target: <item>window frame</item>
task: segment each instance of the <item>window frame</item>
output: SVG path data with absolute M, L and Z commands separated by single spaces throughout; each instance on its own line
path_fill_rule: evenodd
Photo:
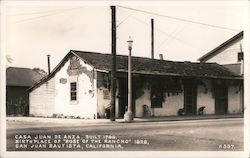
M 70 82 L 70 101 L 73 102 L 77 101 L 78 99 L 78 88 L 77 83 L 75 80 L 74 82 Z M 74 100 L 73 97 L 73 93 L 75 93 L 74 96 Z M 74 84 L 74 89 L 72 85 L 72 84 Z
M 70 104 L 77 104 L 79 100 L 79 87 L 78 76 L 69 76 L 68 80 L 69 78 L 69 83 L 68 88 L 69 86 L 69 93 L 68 91 L 69 96 L 69 100 Z M 74 91 L 76 94 L 76 100 L 72 100 L 71 94 L 72 92 L 71 84 L 74 83 L 75 83 L 75 91 Z

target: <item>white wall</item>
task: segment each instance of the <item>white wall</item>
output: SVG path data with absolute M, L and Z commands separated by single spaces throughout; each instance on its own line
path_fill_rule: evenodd
M 105 109 L 110 105 L 111 101 L 111 99 L 104 98 L 104 91 L 107 90 L 108 90 L 108 89 L 102 86 L 103 87 L 99 87 L 97 90 L 97 99 L 98 97 L 97 102 L 97 111 L 99 115 L 99 116 L 103 118 L 105 115 Z M 110 91 L 109 92 L 109 96 L 111 96 Z
M 239 90 L 239 86 L 230 86 L 228 89 L 228 113 L 232 114 L 237 113 L 241 113 L 241 95 Z
M 172 95 L 172 93 L 170 93 L 170 96 L 166 96 L 169 94 L 165 93 L 164 96 L 165 94 L 165 101 L 162 106 L 162 108 L 151 108 L 150 91 L 152 90 L 145 88 L 147 89 L 143 88 L 144 94 L 137 99 L 136 100 L 136 117 L 143 117 L 143 105 L 147 105 L 150 109 L 151 116 L 169 116 L 178 115 L 178 110 L 184 107 L 184 94 L 183 92 L 178 94 L 179 95 Z
M 151 115 L 158 116 L 169 116 L 178 115 L 178 110 L 184 107 L 184 92 L 180 93 L 177 95 L 172 95 L 172 93 L 171 92 L 169 97 L 166 92 L 164 95 L 165 95 L 165 101 L 163 104 L 162 108 L 151 108 L 150 93 L 150 89 L 143 89 L 144 93 L 141 97 L 136 100 L 136 117 L 143 117 L 143 105 L 147 105 L 150 109 Z M 212 84 L 211 80 L 205 79 L 201 81 L 206 84 L 206 87 L 199 85 L 197 88 L 197 114 L 200 107 L 205 106 L 204 113 L 205 114 L 215 114 L 215 100 L 212 95 Z M 230 86 L 228 90 L 228 113 L 240 113 L 241 109 L 240 100 L 240 92 L 236 93 L 236 92 L 239 88 L 238 86 L 234 86 L 234 87 Z
M 205 62 L 215 62 L 222 65 L 227 64 L 232 64 L 239 63 L 238 60 L 238 52 L 240 52 L 240 44 L 242 44 L 242 40 L 240 40 L 238 41 L 232 45 L 222 51 L 221 52 L 210 59 L 209 59 Z
M 163 107 L 161 108 L 154 108 L 152 109 L 151 107 L 152 113 L 153 111 L 154 116 L 169 116 L 178 115 L 178 110 L 184 108 L 184 94 L 183 92 L 176 95 L 172 95 L 172 93 L 170 93 L 170 96 L 166 96 L 169 95 L 166 93 L 164 94 L 166 97 L 164 104 L 163 102 Z
M 135 117 L 143 117 L 143 105 L 147 105 L 149 108 L 151 115 L 158 116 L 174 116 L 178 115 L 178 110 L 184 107 L 184 92 L 173 95 L 171 92 L 169 97 L 167 93 L 163 94 L 165 95 L 165 101 L 163 104 L 162 108 L 151 108 L 151 104 L 150 95 L 151 90 L 147 88 L 143 88 L 143 95 L 136 99 L 136 108 Z M 198 113 L 198 109 L 203 106 L 207 107 L 204 110 L 204 114 L 215 114 L 215 100 L 212 94 L 212 81 L 208 79 L 203 79 L 202 81 L 206 86 L 199 85 L 197 88 L 197 115 Z M 229 87 L 228 92 L 228 112 L 231 113 L 235 113 L 240 112 L 240 93 L 235 93 L 237 90 L 238 86 L 234 87 Z M 105 107 L 110 103 L 110 99 L 104 99 L 103 94 L 104 96 L 103 91 L 108 89 L 103 87 L 99 87 L 98 90 L 98 111 L 104 118 L 104 111 Z M 116 100 L 116 116 L 118 116 L 119 103 L 117 97 Z M 109 90 L 109 94 L 110 96 L 110 92 Z
M 102 83 L 102 81 L 104 77 L 104 75 L 106 79 L 108 75 L 109 74 L 105 73 L 97 72 L 97 76 L 98 80 L 97 83 L 98 81 L 100 85 L 101 86 L 97 87 L 97 111 L 100 117 L 103 118 L 105 117 L 105 109 L 109 107 L 111 103 L 111 92 L 108 88 L 103 86 Z M 117 97 L 119 92 L 119 85 L 117 80 L 116 87 L 116 95 L 115 103 L 116 107 L 115 108 L 116 117 L 119 116 L 119 98 Z M 107 91 L 108 93 L 109 98 L 105 98 L 104 95 L 104 91 Z M 108 81 L 110 85 L 111 84 L 110 81 Z
M 84 73 L 82 73 L 79 75 L 73 76 L 69 76 L 67 72 L 68 67 L 70 63 L 68 60 L 58 73 L 56 73 L 55 78 L 55 108 L 54 113 L 57 114 L 62 114 L 66 116 L 78 116 L 82 118 L 93 118 L 97 116 L 97 104 L 96 85 L 96 79 L 94 79 L 94 83 L 91 83 L 89 76 Z M 70 82 L 72 79 L 77 81 L 77 101 L 70 101 Z M 86 67 L 88 71 L 92 71 L 93 69 L 92 67 L 80 60 L 80 63 L 82 67 Z M 59 82 L 61 78 L 67 79 L 67 83 L 63 84 Z
M 179 109 L 184 108 L 184 92 L 177 94 L 173 95 L 172 94 L 171 92 L 169 97 L 167 93 L 163 94 L 165 95 L 165 101 L 162 108 L 150 108 L 151 113 L 155 116 L 169 116 L 178 115 L 178 111 Z M 204 114 L 214 114 L 215 112 L 215 101 L 213 97 L 212 96 L 212 90 L 211 92 L 212 86 L 211 81 L 207 80 L 203 80 L 204 83 L 206 83 L 207 90 L 206 94 L 204 90 L 205 90 L 204 86 L 198 86 L 197 89 L 197 112 L 198 114 L 198 109 L 203 106 L 205 106 Z M 142 117 L 143 115 L 143 110 L 142 106 L 145 105 L 149 105 L 147 106 L 151 107 L 150 94 L 150 89 L 143 89 L 144 93 L 141 97 L 136 100 L 136 116 L 138 117 Z
M 151 107 L 150 93 L 150 89 L 146 89 L 144 88 L 143 90 L 144 94 L 137 99 L 136 98 L 135 105 L 136 105 L 135 110 L 136 108 L 135 116 L 138 117 L 143 117 L 143 105 L 148 105 L 146 106 Z M 150 111 L 152 115 L 151 108 L 150 110 Z
M 197 115 L 198 113 L 198 109 L 203 106 L 205 106 L 204 113 L 205 114 L 215 114 L 215 100 L 212 95 L 212 85 L 211 81 L 207 80 L 202 80 L 206 85 L 206 87 L 202 86 L 198 86 L 197 91 Z
M 86 68 L 87 71 L 92 71 L 92 78 L 94 78 L 92 82 L 89 76 L 84 73 L 78 75 L 70 76 L 67 72 L 70 63 L 69 59 L 62 67 L 55 75 L 55 76 L 46 83 L 44 83 L 40 86 L 33 90 L 30 94 L 30 113 L 36 116 L 51 116 L 55 114 L 66 116 L 71 116 L 85 118 L 92 118 L 97 117 L 97 105 L 96 76 L 94 76 L 94 72 L 92 67 L 80 60 L 81 66 Z M 74 80 L 77 81 L 77 101 L 70 101 L 70 81 Z M 60 82 L 60 79 L 64 79 L 66 82 L 64 83 Z
M 29 102 L 30 110 L 30 114 L 36 116 L 44 116 L 51 117 L 54 111 L 55 97 L 55 78 L 53 78 L 48 81 L 32 91 L 29 95 Z

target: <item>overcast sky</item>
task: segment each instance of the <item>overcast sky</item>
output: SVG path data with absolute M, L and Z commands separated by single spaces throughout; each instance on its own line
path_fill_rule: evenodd
M 184 61 L 195 61 L 201 56 L 208 52 L 226 40 L 243 30 L 244 26 L 244 8 L 241 2 L 232 4 L 226 3 L 216 3 L 215 1 L 209 4 L 205 3 L 200 3 L 183 5 L 182 3 L 164 3 L 164 5 L 155 4 L 150 6 L 134 5 L 122 5 L 133 9 L 137 9 L 145 12 L 141 12 L 117 6 L 117 54 L 128 55 L 127 41 L 130 35 L 134 42 L 132 53 L 135 56 L 151 57 L 151 49 L 150 45 L 151 41 L 151 32 L 150 19 L 154 17 L 155 25 L 155 58 L 159 58 L 159 54 L 163 54 L 165 60 Z M 71 50 L 91 51 L 105 53 L 111 53 L 111 8 L 107 5 L 92 6 L 88 5 L 60 6 L 56 4 L 48 6 L 44 5 L 10 5 L 6 7 L 6 54 L 12 57 L 13 61 L 11 66 L 24 67 L 39 67 L 47 71 L 47 54 L 51 54 L 51 67 L 54 68 L 67 53 Z M 186 21 L 202 23 L 202 25 Z M 156 14 L 148 14 L 147 11 Z M 182 20 L 177 20 L 173 18 L 184 19 Z M 211 27 L 215 25 L 220 27 Z

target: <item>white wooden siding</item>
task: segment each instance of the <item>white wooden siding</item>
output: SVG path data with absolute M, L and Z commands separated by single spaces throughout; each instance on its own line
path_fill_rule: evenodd
M 52 116 L 54 110 L 55 98 L 55 84 L 54 82 L 55 78 L 53 78 L 48 81 L 35 89 L 29 94 L 29 98 L 30 104 L 29 102 L 30 108 L 30 114 L 36 116 L 48 116 L 48 117 Z
M 240 44 L 242 44 L 242 40 L 240 40 L 238 41 L 227 48 L 223 50 L 218 54 L 214 56 L 206 61 L 204 62 L 215 62 L 222 65 L 228 64 L 232 64 L 239 63 L 238 60 L 238 52 L 240 52 Z

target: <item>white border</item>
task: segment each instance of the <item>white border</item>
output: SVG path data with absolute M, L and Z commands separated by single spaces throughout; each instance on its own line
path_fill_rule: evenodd
M 4 25 L 6 17 L 5 14 L 5 6 L 3 1 L 0 1 L 0 42 L 0 83 L 0 106 L 1 104 L 0 109 L 1 114 L 0 117 L 1 121 L 0 128 L 1 129 L 0 142 L 0 157 L 5 153 L 6 149 L 6 108 L 6 87 L 5 89 L 6 85 L 6 62 L 5 58 L 6 54 L 5 52 L 6 48 L 5 36 L 6 30 L 5 25 Z
M 247 154 L 248 157 L 250 157 L 250 143 L 249 145 L 250 139 L 249 134 L 250 130 L 249 125 L 250 127 L 250 116 L 249 118 L 250 110 L 250 87 L 250 70 L 249 72 L 250 64 L 250 2 L 249 0 L 247 4 L 246 2 L 245 15 L 245 23 L 244 32 L 243 51 L 247 53 L 244 54 L 244 92 L 244 102 L 246 109 L 244 115 L 244 145 L 245 149 L 244 149 Z

